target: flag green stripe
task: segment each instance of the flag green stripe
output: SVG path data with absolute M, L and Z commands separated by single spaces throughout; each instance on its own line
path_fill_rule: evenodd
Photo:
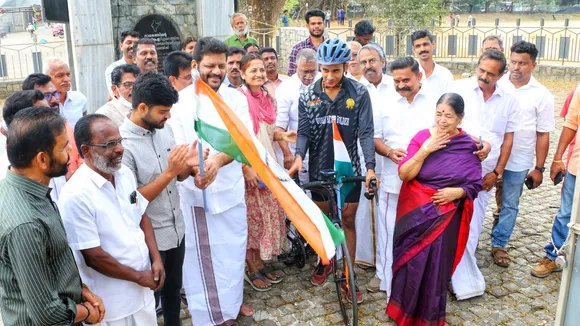
M 233 139 L 228 131 L 211 125 L 206 123 L 200 119 L 196 119 L 195 124 L 195 130 L 198 132 L 200 137 L 218 151 L 225 153 L 237 161 L 247 165 L 251 166 L 247 159 L 245 157 L 242 152 Z
M 321 215 L 323 216 L 325 223 L 328 229 L 332 239 L 336 247 L 338 247 L 345 239 L 344 231 L 343 230 L 336 227 L 321 210 Z
M 350 162 L 338 161 L 335 160 L 335 168 L 338 181 L 339 180 L 344 177 L 349 177 L 354 176 L 354 173 L 352 165 Z M 346 183 L 341 186 L 340 193 L 341 207 L 344 207 L 345 200 L 347 196 L 355 187 L 355 183 Z

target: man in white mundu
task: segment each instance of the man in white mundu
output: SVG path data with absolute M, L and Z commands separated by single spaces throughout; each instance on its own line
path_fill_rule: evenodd
M 244 179 L 242 172 L 242 164 L 231 159 L 227 154 L 218 152 L 203 141 L 203 147 L 210 149 L 209 158 L 204 162 L 205 176 L 194 180 L 191 176 L 177 186 L 182 199 L 180 203 L 185 222 L 186 249 L 183 267 L 183 286 L 187 295 L 188 307 L 196 325 L 233 325 L 239 313 L 246 315 L 254 313 L 251 308 L 242 304 L 247 234 L 247 228 Z M 245 124 L 251 129 L 251 124 L 247 101 L 243 94 L 222 84 L 225 74 L 227 46 L 222 42 L 212 37 L 203 37 L 197 43 L 192 64 L 196 65 L 201 79 L 216 91 Z M 179 94 L 179 101 L 172 108 L 172 116 L 168 121 L 173 130 L 177 144 L 190 144 L 198 139 L 194 126 L 198 104 L 204 110 L 213 110 L 213 104 L 207 96 L 200 96 L 196 102 L 195 83 L 182 90 Z M 207 209 L 205 213 L 201 188 L 205 189 Z
M 400 97 L 395 90 L 392 77 L 382 73 L 383 67 L 387 64 L 382 51 L 377 45 L 371 43 L 364 46 L 359 50 L 357 58 L 359 64 L 363 72 L 363 76 L 359 81 L 367 87 L 371 99 L 373 114 L 373 118 L 375 130 L 380 127 L 383 111 L 388 109 L 386 103 Z M 356 222 L 356 233 L 362 236 L 357 237 L 356 256 L 355 262 L 362 265 L 369 266 L 375 266 L 377 260 L 379 261 L 385 256 L 379 249 L 375 240 L 376 236 L 376 217 L 378 214 L 378 206 L 376 206 L 376 201 L 364 201 L 362 197 L 357 211 Z M 369 292 L 375 292 L 379 291 L 380 280 L 375 276 L 366 287 Z M 381 180 L 381 172 L 382 160 L 380 155 L 376 153 L 376 161 L 375 172 L 378 179 Z M 363 156 L 361 151 L 360 155 L 362 160 Z M 381 261 L 377 264 L 382 265 Z
M 420 82 L 422 77 L 418 63 L 411 57 L 401 57 L 392 62 L 390 69 L 393 77 L 395 89 L 398 94 L 390 101 L 384 104 L 385 108 L 382 112 L 381 123 L 375 122 L 374 140 L 376 153 L 381 154 L 382 166 L 379 201 L 380 200 L 376 229 L 377 248 L 377 271 L 376 275 L 380 280 L 380 290 L 387 292 L 387 301 L 390 296 L 392 274 L 393 252 L 393 238 L 399 193 L 402 183 L 398 173 L 398 165 L 407 153 L 407 148 L 411 140 L 419 131 L 429 128 L 434 125 L 436 109 L 436 99 L 422 87 Z
M 487 50 L 480 56 L 475 77 L 455 81 L 448 91 L 461 95 L 465 104 L 465 116 L 461 125 L 466 132 L 475 137 L 480 137 L 491 145 L 491 150 L 482 164 L 483 190 L 479 192 L 478 196 L 474 202 L 474 212 L 471 220 L 469 237 L 465 252 L 452 277 L 452 288 L 458 300 L 462 300 L 481 295 L 485 292 L 485 281 L 476 263 L 475 253 L 485 214 L 485 209 L 491 195 L 490 191 L 497 181 L 501 179 L 512 148 L 514 132 L 519 129 L 518 121 L 520 108 L 519 103 L 514 95 L 497 83 L 505 73 L 507 63 L 504 55 L 498 50 Z

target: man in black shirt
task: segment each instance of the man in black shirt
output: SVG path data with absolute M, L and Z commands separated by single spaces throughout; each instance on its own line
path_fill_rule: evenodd
M 351 55 L 349 46 L 341 39 L 329 39 L 322 43 L 317 52 L 317 58 L 323 77 L 302 91 L 299 104 L 299 125 L 295 160 L 288 174 L 293 175 L 301 169 L 305 154 L 309 152 L 309 176 L 311 181 L 320 179 L 320 170 L 335 169 L 333 132 L 335 124 L 344 143 L 353 168 L 354 175 L 361 175 L 361 162 L 358 153 L 358 141 L 362 148 L 366 166 L 366 185 L 368 189 L 371 178 L 375 177 L 374 169 L 375 163 L 373 136 L 373 122 L 371 102 L 367 89 L 363 85 L 344 76 Z M 342 225 L 345 232 L 350 257 L 355 257 L 356 245 L 355 216 L 361 192 L 361 184 L 355 184 L 354 188 L 346 195 L 342 216 Z M 311 283 L 315 285 L 323 285 L 331 267 L 319 264 L 311 278 Z M 312 199 L 325 213 L 329 210 L 327 198 L 313 192 Z M 362 294 L 357 290 L 357 303 L 363 302 Z

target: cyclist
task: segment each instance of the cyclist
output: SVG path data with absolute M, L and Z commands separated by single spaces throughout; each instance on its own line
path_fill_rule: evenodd
M 361 175 L 361 160 L 357 153 L 359 140 L 366 165 L 366 187 L 369 188 L 370 180 L 374 177 L 375 159 L 373 137 L 373 120 L 371 103 L 367 88 L 361 84 L 345 77 L 348 62 L 351 58 L 351 50 L 345 42 L 339 39 L 326 39 L 317 50 L 317 59 L 323 76 L 301 92 L 299 103 L 299 121 L 295 160 L 289 172 L 290 176 L 301 170 L 304 157 L 309 151 L 309 173 L 310 181 L 320 180 L 320 170 L 334 169 L 333 122 L 337 125 L 352 164 L 354 175 Z M 355 217 L 362 188 L 358 182 L 346 197 L 342 215 L 342 224 L 345 234 L 350 256 L 354 258 L 356 249 Z M 331 270 L 331 266 L 323 266 L 320 261 L 311 278 L 311 284 L 318 286 L 323 285 Z M 329 211 L 328 200 L 324 195 L 312 192 L 312 200 L 325 212 Z M 363 301 L 362 293 L 356 288 L 356 299 L 359 304 Z

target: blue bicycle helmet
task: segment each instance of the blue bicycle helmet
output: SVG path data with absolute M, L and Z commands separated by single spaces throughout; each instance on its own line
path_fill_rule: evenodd
M 350 61 L 351 57 L 351 52 L 350 48 L 347 43 L 342 40 L 338 38 L 325 40 L 319 47 L 317 51 L 317 56 L 318 64 L 329 65 L 338 64 L 342 64 Z

